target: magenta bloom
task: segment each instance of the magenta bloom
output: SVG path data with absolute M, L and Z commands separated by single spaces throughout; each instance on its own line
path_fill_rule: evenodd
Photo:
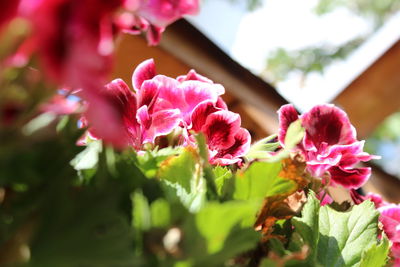
M 333 185 L 337 184 L 347 188 L 359 188 L 366 182 L 370 175 L 370 168 L 355 168 L 354 166 L 361 161 L 367 161 L 375 157 L 363 151 L 364 141 L 357 141 L 355 129 L 351 124 L 345 112 L 334 106 L 335 105 L 318 105 L 314 107 L 309 111 L 300 116 L 292 105 L 288 105 L 282 106 L 278 112 L 280 121 L 279 140 L 283 146 L 287 130 L 290 124 L 296 120 L 301 119 L 302 125 L 305 129 L 305 135 L 297 149 L 303 153 L 306 159 L 308 169 L 314 176 L 320 176 L 327 172 L 330 174 Z
M 154 110 L 179 110 L 180 114 L 180 126 L 186 131 L 202 132 L 206 135 L 210 159 L 211 164 L 227 165 L 241 162 L 241 157 L 248 151 L 250 144 L 250 135 L 248 131 L 240 127 L 241 122 L 239 114 L 228 111 L 226 105 L 220 97 L 225 91 L 221 85 L 214 83 L 207 78 L 198 74 L 193 70 L 189 71 L 188 75 L 180 76 L 176 79 L 171 78 L 161 75 L 156 75 L 155 66 L 153 60 L 147 60 L 139 65 L 135 71 L 132 78 L 132 82 L 137 92 L 141 91 L 144 84 L 151 82 L 158 86 L 158 97 L 155 101 Z M 188 133 L 185 141 L 187 145 L 193 144 L 193 137 Z
M 383 200 L 383 199 L 380 195 L 373 193 L 369 193 L 365 196 L 358 194 L 353 188 L 352 190 L 351 188 L 350 193 L 351 198 L 356 205 L 357 205 L 361 203 L 366 200 L 368 200 L 372 201 L 377 209 L 385 206 L 389 205 L 389 203 Z
M 377 210 L 381 213 L 379 219 L 383 226 L 383 229 L 389 239 L 392 243 L 391 250 L 391 255 L 395 260 L 394 266 L 400 266 L 400 205 L 390 204 L 392 205 L 387 205 L 380 208 Z
M 249 132 L 245 129 L 240 127 L 241 121 L 240 116 L 237 114 L 227 110 L 209 101 L 202 103 L 195 108 L 191 116 L 192 124 L 192 130 L 196 132 L 202 132 L 206 135 L 209 150 L 210 162 L 212 164 L 227 165 L 242 162 L 241 158 L 247 153 L 250 147 L 251 139 Z
M 166 109 L 156 110 L 154 104 L 157 102 L 159 86 L 151 81 L 146 81 L 142 84 L 141 89 L 135 94 L 122 79 L 117 79 L 106 85 L 106 89 L 104 93 L 109 100 L 115 105 L 117 112 L 116 116 L 124 126 L 124 132 L 118 136 L 122 136 L 120 146 L 131 146 L 140 151 L 144 143 L 154 143 L 154 139 L 158 136 L 169 134 L 173 129 L 177 127 L 180 121 L 180 114 L 178 109 Z M 101 137 L 98 133 L 97 127 L 90 127 L 90 136 Z M 95 125 L 103 124 L 106 128 L 106 122 L 100 117 L 96 117 L 99 122 Z M 112 139 L 105 142 L 110 141 L 115 144 Z

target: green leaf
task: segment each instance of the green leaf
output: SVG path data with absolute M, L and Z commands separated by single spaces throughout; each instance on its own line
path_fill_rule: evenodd
M 207 240 L 208 253 L 216 253 L 222 249 L 225 241 L 233 227 L 248 219 L 250 217 L 254 217 L 258 209 L 258 205 L 254 203 L 246 201 L 231 201 L 223 203 L 210 202 L 196 214 L 196 224 L 199 231 Z
M 363 252 L 360 267 L 378 267 L 385 266 L 388 259 L 389 250 L 390 246 L 388 238 L 384 236 L 379 244 L 372 244 L 371 247 Z
M 223 188 L 225 181 L 231 178 L 232 178 L 232 174 L 231 170 L 226 167 L 220 166 L 215 166 L 217 167 L 213 168 L 213 173 L 215 178 L 215 182 L 217 189 L 218 194 L 221 195 L 223 190 Z
M 199 160 L 199 156 L 194 148 L 190 147 L 185 147 L 181 154 L 169 157 L 161 163 L 157 176 L 169 187 L 175 189 L 176 194 L 184 205 L 186 207 L 193 212 L 197 211 L 200 209 L 204 202 L 206 190 L 206 184 L 203 176 L 203 172 Z
M 50 112 L 46 112 L 41 114 L 30 121 L 24 126 L 22 130 L 25 135 L 31 135 L 36 132 L 50 125 L 57 118 L 56 114 Z
M 302 139 L 303 139 L 305 132 L 305 131 L 301 124 L 301 120 L 297 120 L 297 121 L 291 123 L 287 131 L 284 142 L 285 144 L 285 149 L 288 150 L 292 149 L 293 148 L 298 144 L 299 144 Z
M 315 193 L 311 191 L 309 194 L 307 203 L 304 206 L 302 212 L 302 217 L 292 217 L 292 223 L 296 230 L 296 231 L 302 238 L 307 245 L 310 246 L 311 252 L 309 256 L 309 260 L 313 262 L 315 261 L 318 242 L 319 240 L 319 215 L 320 203 L 318 199 L 316 198 Z
M 151 219 L 150 208 L 148 202 L 146 198 L 140 191 L 136 191 L 131 195 L 132 207 L 133 205 L 132 212 L 132 226 L 137 229 L 139 229 L 145 231 L 150 229 L 151 227 Z
M 249 151 L 246 156 L 249 160 L 256 159 L 267 159 L 271 157 L 271 151 L 275 151 L 280 145 L 279 142 L 271 142 L 278 136 L 275 134 L 258 141 L 251 146 Z
M 254 162 L 245 171 L 239 172 L 235 180 L 235 187 L 234 198 L 243 200 L 258 199 L 263 199 L 263 198 L 286 193 L 294 189 L 296 185 L 293 181 L 282 178 L 278 176 L 282 168 L 281 162 Z
M 317 258 L 320 263 L 325 266 L 352 266 L 360 263 L 363 251 L 371 244 L 376 243 L 378 224 L 378 218 L 379 214 L 376 210 L 373 203 L 365 200 L 362 204 L 354 206 L 350 212 L 339 212 L 334 210 L 328 206 L 324 206 L 320 210 L 319 222 L 320 234 L 318 245 L 318 253 Z
M 177 148 L 167 147 L 159 150 L 157 149 L 150 151 L 152 150 L 148 150 L 142 155 L 137 155 L 136 158 L 136 164 L 139 169 L 143 172 L 146 177 L 150 178 L 154 178 L 156 175 L 161 163 L 169 157 L 176 155 L 180 153 L 180 148 Z
M 102 141 L 93 141 L 88 143 L 87 147 L 85 149 L 75 156 L 75 158 L 70 161 L 70 165 L 74 167 L 74 169 L 78 171 L 78 174 L 82 181 L 88 181 L 95 174 L 99 159 L 99 155 L 102 151 Z
M 165 199 L 161 198 L 160 198 L 151 203 L 151 204 L 150 208 L 152 225 L 154 227 L 160 227 L 160 228 L 169 226 L 170 225 L 171 217 L 171 212 L 169 204 Z
M 313 266 L 360 266 L 363 256 L 366 262 L 381 262 L 382 258 L 386 258 L 386 253 L 383 257 L 371 258 L 371 253 L 374 251 L 386 251 L 384 240 L 382 245 L 377 245 L 378 218 L 379 214 L 376 210 L 373 203 L 365 200 L 362 204 L 353 206 L 351 210 L 346 212 L 340 212 L 335 210 L 328 206 L 319 207 L 319 202 L 316 198 L 314 193 L 310 193 L 306 205 L 304 206 L 301 218 L 293 218 L 292 221 L 295 231 L 292 236 L 290 247 L 300 247 L 305 244 L 309 246 L 311 251 L 307 259 L 308 265 Z M 301 240 L 295 240 L 299 235 Z M 372 252 L 368 253 L 370 249 Z

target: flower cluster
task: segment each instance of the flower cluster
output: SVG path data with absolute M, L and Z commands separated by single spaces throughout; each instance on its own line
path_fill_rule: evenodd
M 162 75 L 156 75 L 154 61 L 150 59 L 140 64 L 133 73 L 132 82 L 134 92 L 122 79 L 117 79 L 106 85 L 104 94 L 114 105 L 119 112 L 115 116 L 124 126 L 124 131 L 115 133 L 111 138 L 102 136 L 99 132 L 97 125 L 104 125 L 108 122 L 98 115 L 95 122 L 89 121 L 92 126 L 89 130 L 90 136 L 100 138 L 120 147 L 130 146 L 140 151 L 146 143 L 153 144 L 157 136 L 165 136 L 178 127 L 182 130 L 181 145 L 195 145 L 194 133 L 203 133 L 207 139 L 210 161 L 213 164 L 225 165 L 239 163 L 250 147 L 250 133 L 245 129 L 240 127 L 241 120 L 239 115 L 228 110 L 226 105 L 220 96 L 224 93 L 224 89 L 220 84 L 216 84 L 192 70 L 186 75 L 180 76 L 175 79 Z
M 376 157 L 363 152 L 364 141 L 358 141 L 356 138 L 356 133 L 355 129 L 351 124 L 345 112 L 332 105 L 324 104 L 326 105 L 318 105 L 300 116 L 292 105 L 283 105 L 278 112 L 280 122 L 279 140 L 283 146 L 287 130 L 290 124 L 299 119 L 305 130 L 305 135 L 301 142 L 296 149 L 302 153 L 306 159 L 308 171 L 315 176 L 320 177 L 328 172 L 332 185 L 340 185 L 346 188 L 360 188 L 369 178 L 371 171 L 369 167 L 357 168 L 354 166 L 361 161 L 368 161 Z

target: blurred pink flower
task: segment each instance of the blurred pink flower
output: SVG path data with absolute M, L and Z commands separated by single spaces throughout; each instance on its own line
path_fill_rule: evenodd
M 138 150 L 142 149 L 144 143 L 154 143 L 154 139 L 158 136 L 169 134 L 173 129 L 177 127 L 180 121 L 180 114 L 178 109 L 153 109 L 158 97 L 158 85 L 151 81 L 146 81 L 141 85 L 141 89 L 135 94 L 122 79 L 117 79 L 106 85 L 105 96 L 114 104 L 115 108 L 118 112 L 116 116 L 124 126 L 124 132 L 116 134 L 115 138 L 120 138 L 119 143 L 121 147 L 131 146 Z M 115 144 L 115 140 L 108 140 L 103 138 L 98 128 L 91 125 L 89 132 L 92 137 L 99 137 L 105 141 Z M 101 117 L 96 117 L 97 125 L 103 124 L 103 127 L 107 127 L 107 122 Z M 93 122 L 89 120 L 90 125 Z
M 379 208 L 380 215 L 379 219 L 383 226 L 383 230 L 389 239 L 392 243 L 391 250 L 391 255 L 395 261 L 393 266 L 400 267 L 400 205 L 390 204 Z
M 185 15 L 193 15 L 197 13 L 199 8 L 199 0 L 125 0 L 124 6 L 129 11 L 133 13 L 133 14 L 126 13 L 121 16 L 119 25 L 124 31 L 136 34 L 141 31 L 147 32 L 147 37 L 149 44 L 154 45 L 158 44 L 160 40 L 161 34 L 167 26 Z
M 17 12 L 20 0 L 14 0 L 10 1 L 1 1 L 0 4 L 0 34 L 1 34 L 3 27 L 11 20 L 17 15 Z
M 292 105 L 285 105 L 278 111 L 280 123 L 279 140 L 283 146 L 287 130 L 290 124 L 300 118 L 305 131 L 305 135 L 302 141 L 296 148 L 303 153 L 306 159 L 308 169 L 314 176 L 320 176 L 327 172 L 330 174 L 333 185 L 337 184 L 347 188 L 359 188 L 366 182 L 370 175 L 370 168 L 353 168 L 359 161 L 366 161 L 378 157 L 370 155 L 363 151 L 364 141 L 357 141 L 355 129 L 351 124 L 345 112 L 332 105 L 325 104 L 315 106 L 309 111 L 300 116 Z
M 41 105 L 40 108 L 41 112 L 50 112 L 59 115 L 65 115 L 74 113 L 78 112 L 78 110 L 80 106 L 78 101 L 73 101 L 69 99 L 65 96 L 64 95 L 56 94 L 47 102 Z

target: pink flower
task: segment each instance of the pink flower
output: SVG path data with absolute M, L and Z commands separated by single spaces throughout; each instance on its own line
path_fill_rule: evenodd
M 142 90 L 142 84 L 145 82 L 150 80 L 158 86 L 159 92 L 157 103 L 155 105 L 157 109 L 180 109 L 182 123 L 184 123 L 186 127 L 190 128 L 191 123 L 191 115 L 199 104 L 210 101 L 217 106 L 227 107 L 226 105 L 221 103 L 219 96 L 223 94 L 225 90 L 221 85 L 215 84 L 209 80 L 205 82 L 201 80 L 194 80 L 194 77 L 203 77 L 192 71 L 189 72 L 190 77 L 181 78 L 185 76 L 181 76 L 175 79 L 162 75 L 156 75 L 154 61 L 151 59 L 145 61 L 139 65 L 133 73 L 132 80 L 134 87 L 138 92 Z
M 159 91 L 154 110 L 165 109 L 163 110 L 178 109 L 180 112 L 181 127 L 185 130 L 204 133 L 206 137 L 209 150 L 210 162 L 214 164 L 227 165 L 241 162 L 241 157 L 247 153 L 250 145 L 250 135 L 248 131 L 240 127 L 241 122 L 238 114 L 228 111 L 226 105 L 220 96 L 225 92 L 224 88 L 220 85 L 214 83 L 207 78 L 198 74 L 193 69 L 186 75 L 180 76 L 176 79 L 171 78 L 161 75 L 156 75 L 154 60 L 147 60 L 139 65 L 134 72 L 132 82 L 137 92 L 141 92 L 144 83 L 151 81 L 158 85 Z M 189 133 L 186 139 L 187 144 L 193 144 L 193 140 Z
M 290 124 L 300 118 L 305 131 L 305 135 L 302 141 L 296 148 L 303 153 L 306 159 L 308 169 L 314 176 L 322 176 L 326 171 L 330 174 L 333 185 L 337 184 L 347 188 L 359 188 L 366 182 L 370 175 L 370 168 L 353 168 L 359 161 L 367 161 L 373 158 L 378 158 L 363 151 L 364 141 L 357 141 L 355 129 L 351 124 L 345 112 L 334 106 L 335 105 L 318 105 L 314 107 L 309 111 L 300 116 L 292 105 L 288 105 L 282 106 L 278 112 L 280 121 L 279 140 L 283 146 L 287 130 Z
M 71 114 L 77 112 L 79 108 L 79 104 L 77 101 L 73 101 L 64 96 L 65 95 L 56 94 L 49 101 L 45 103 L 40 106 L 41 112 L 50 112 L 59 115 L 64 115 Z
M 15 0 L 11 1 L 1 1 L 0 4 L 0 35 L 4 26 L 13 19 L 16 15 L 20 0 Z
M 121 146 L 131 146 L 140 151 L 144 143 L 154 143 L 155 137 L 169 134 L 173 129 L 177 127 L 180 121 L 180 115 L 179 110 L 175 109 L 156 110 L 153 105 L 157 102 L 159 85 L 151 81 L 146 81 L 141 85 L 141 89 L 135 94 L 124 81 L 117 79 L 106 85 L 105 95 L 114 105 L 117 112 L 115 119 L 119 119 L 124 126 L 124 132 L 120 134 L 123 137 L 121 141 Z M 92 126 L 89 130 L 91 136 L 105 138 L 98 134 L 98 128 Z M 101 117 L 97 117 L 98 122 L 96 125 L 103 123 L 103 127 L 107 127 L 107 122 Z M 105 139 L 106 142 L 110 140 Z M 114 144 L 113 140 L 110 141 Z
M 124 18 L 121 18 L 119 25 L 126 31 L 135 34 L 139 31 L 143 31 L 147 32 L 147 38 L 150 44 L 153 45 L 157 44 L 160 40 L 161 34 L 165 29 L 165 27 L 177 20 L 185 15 L 193 15 L 197 13 L 199 8 L 199 0 L 125 0 L 125 8 L 134 13 L 130 16 L 124 13 Z
M 389 239 L 392 243 L 391 250 L 391 255 L 395 260 L 394 266 L 400 266 L 400 205 L 391 204 L 382 207 L 377 210 L 381 213 L 379 219 L 383 226 L 383 230 Z
M 249 132 L 245 129 L 240 127 L 241 122 L 239 114 L 237 114 L 219 107 L 211 101 L 207 101 L 198 105 L 194 110 L 191 116 L 192 124 L 192 131 L 205 133 L 209 150 L 210 162 L 212 164 L 227 165 L 242 162 L 241 158 L 247 153 L 250 147 L 251 139 Z
M 373 202 L 376 208 L 381 208 L 381 207 L 389 205 L 389 203 L 383 200 L 383 199 L 380 195 L 373 193 L 369 193 L 365 196 L 359 194 L 356 190 L 352 189 L 350 191 L 350 195 L 354 203 L 357 205 L 361 203 L 366 200 L 369 200 Z

